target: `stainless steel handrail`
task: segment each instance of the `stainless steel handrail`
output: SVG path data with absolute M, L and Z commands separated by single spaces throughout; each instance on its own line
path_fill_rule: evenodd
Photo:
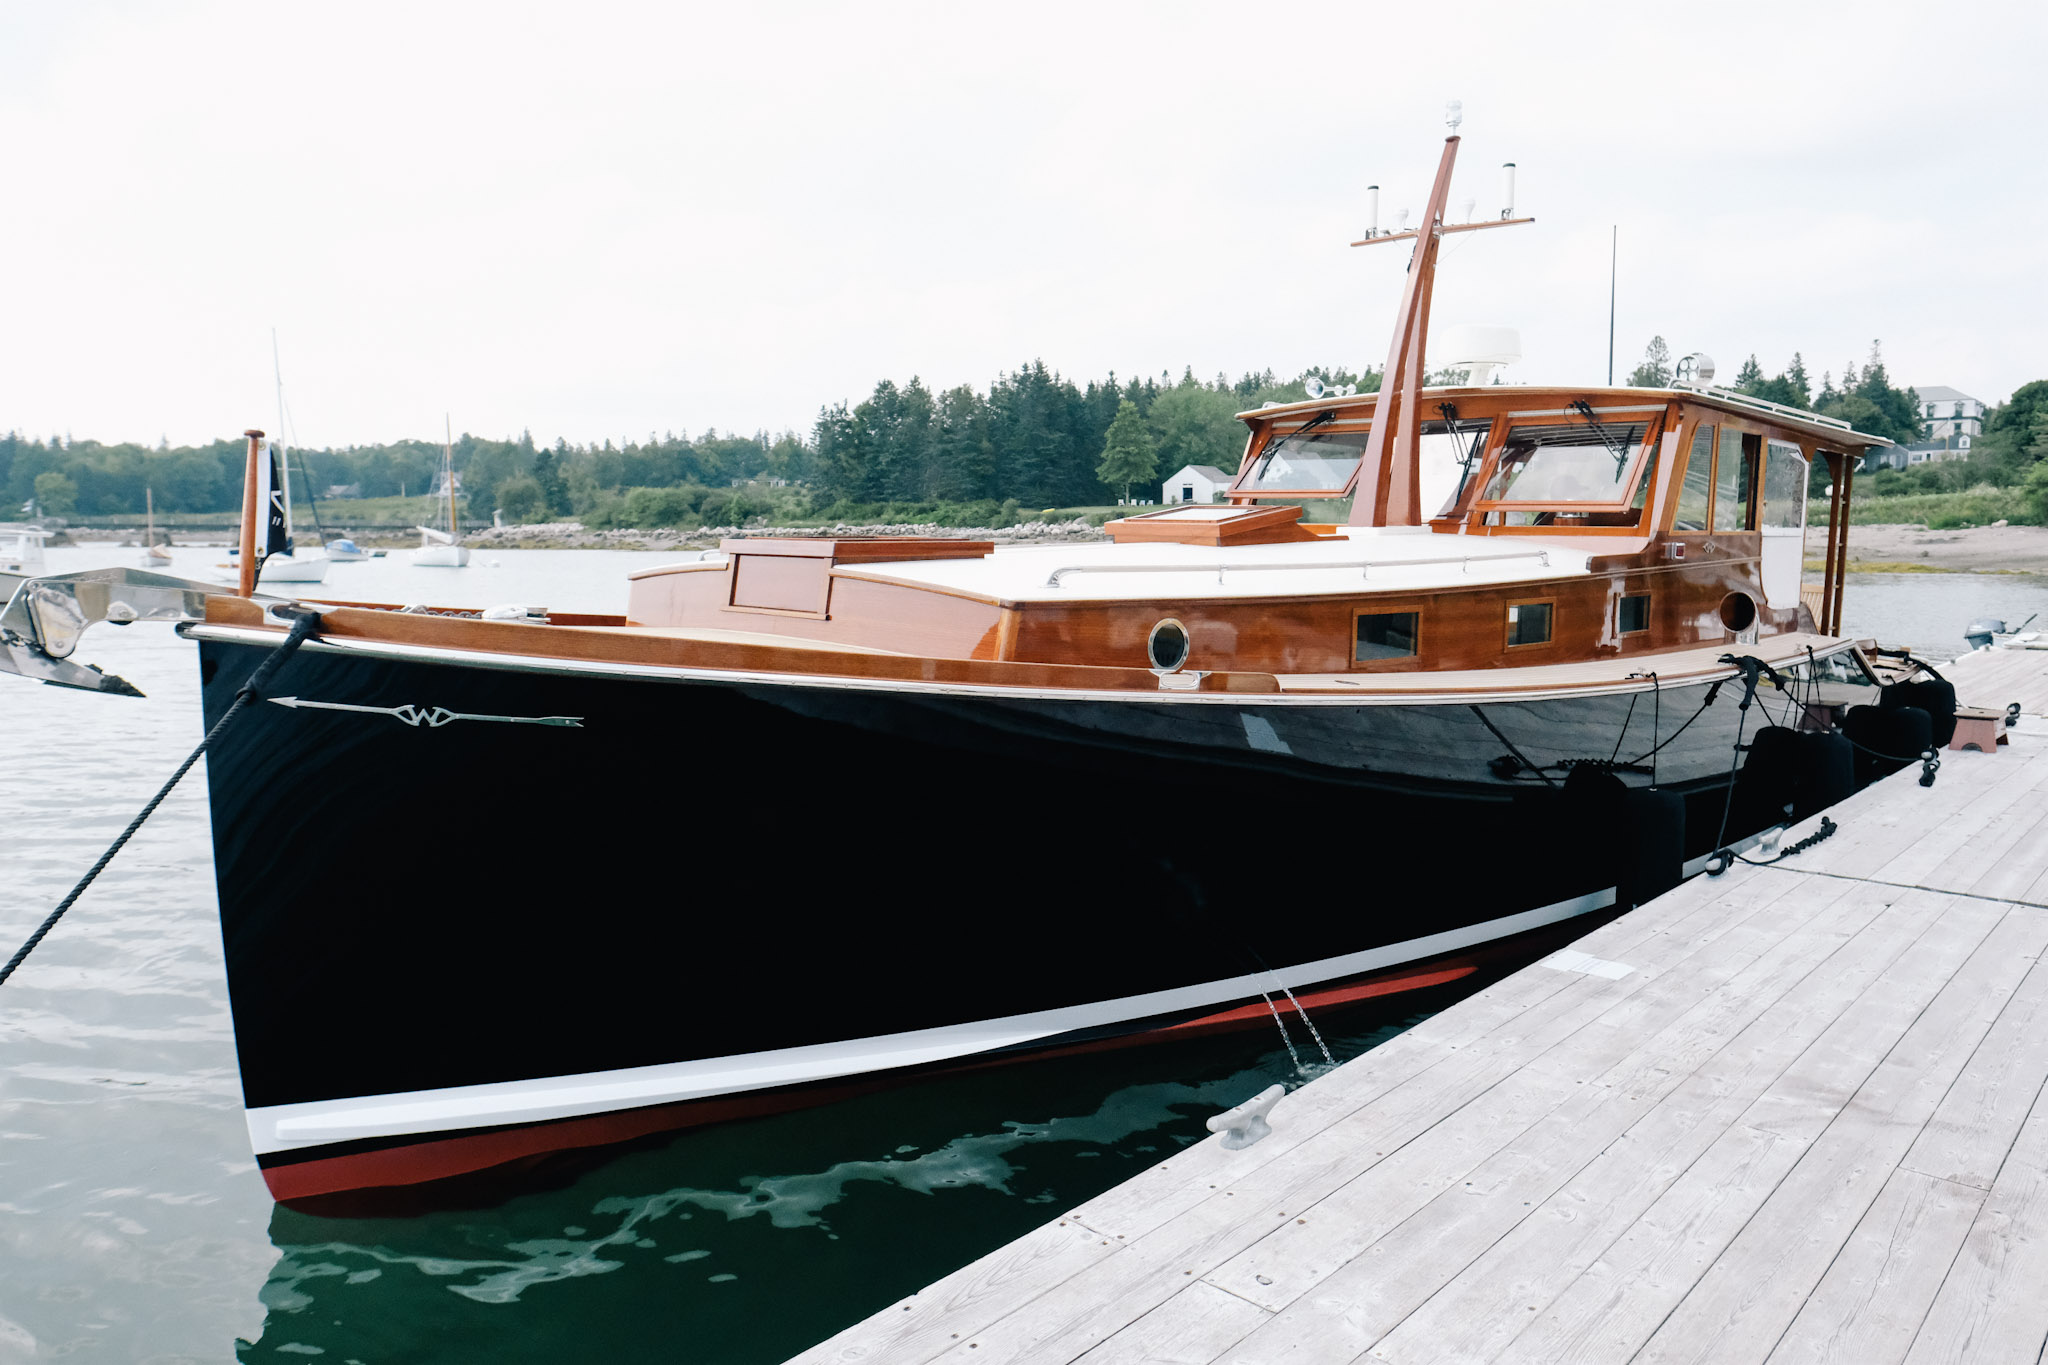
M 1500 554 L 1444 556 L 1401 560 L 1375 560 L 1245 563 L 1220 562 L 1211 564 L 1116 564 L 1063 566 L 1052 571 L 1043 586 L 1055 588 L 1062 586 L 1061 577 L 1075 573 L 1139 573 L 1216 572 L 1220 584 L 1224 572 L 1230 570 L 1259 572 L 1346 569 L 1355 568 L 1361 570 L 1361 579 L 1368 579 L 1372 568 L 1399 568 L 1458 563 L 1468 573 L 1472 562 L 1496 563 L 1535 558 L 1547 567 L 1550 563 L 1550 553 L 1547 549 Z

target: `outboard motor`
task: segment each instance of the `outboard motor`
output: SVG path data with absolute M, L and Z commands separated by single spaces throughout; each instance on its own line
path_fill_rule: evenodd
M 1980 617 L 1971 621 L 1966 628 L 1964 639 L 1973 649 L 1984 648 L 1992 645 L 1994 635 L 2006 633 L 2006 623 L 2002 618 Z

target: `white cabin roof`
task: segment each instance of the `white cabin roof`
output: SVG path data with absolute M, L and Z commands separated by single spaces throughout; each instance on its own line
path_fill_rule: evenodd
M 1586 574 L 1592 555 L 1625 553 L 1639 543 L 1612 538 L 1533 536 L 1471 536 L 1435 532 L 1429 527 L 1342 527 L 1334 538 L 1228 548 L 1168 543 L 1074 543 L 1004 547 L 983 558 L 874 563 L 836 570 L 842 576 L 880 578 L 1015 602 L 1070 602 L 1171 599 L 1187 600 L 1352 595 L 1363 589 L 1393 593 L 1435 588 L 1536 581 Z

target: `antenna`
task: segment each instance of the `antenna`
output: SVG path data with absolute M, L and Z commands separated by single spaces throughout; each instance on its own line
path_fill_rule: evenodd
M 1510 162 L 1502 165 L 1503 206 L 1500 216 L 1502 220 L 1512 219 L 1516 195 L 1515 197 L 1516 163 Z
M 289 449 L 285 437 L 286 429 L 284 404 L 276 327 L 271 328 L 273 347 L 273 362 L 276 398 L 278 410 L 278 441 Z
M 1379 196 L 1379 186 L 1375 184 L 1367 187 L 1369 226 L 1365 238 L 1370 239 L 1378 235 Z
M 1455 136 L 1463 120 L 1461 100 L 1452 99 L 1447 102 L 1445 116 L 1445 122 Z
M 1610 328 L 1607 379 L 1607 386 L 1612 388 L 1614 381 L 1615 320 L 1618 274 L 1618 225 L 1613 225 L 1611 239 L 1610 292 Z

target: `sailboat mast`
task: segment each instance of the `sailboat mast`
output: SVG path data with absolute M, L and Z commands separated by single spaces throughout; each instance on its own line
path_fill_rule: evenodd
M 452 467 L 452 425 L 449 414 L 444 412 L 444 472 L 443 485 L 447 500 L 449 532 L 452 538 L 459 539 L 454 502 Z
M 275 391 L 278 413 L 277 442 L 282 453 L 279 461 L 281 484 L 284 496 L 284 510 L 287 545 L 293 544 L 289 464 L 289 446 L 285 437 L 284 402 L 282 394 L 281 365 L 279 358 L 276 330 L 273 326 L 272 331 Z

